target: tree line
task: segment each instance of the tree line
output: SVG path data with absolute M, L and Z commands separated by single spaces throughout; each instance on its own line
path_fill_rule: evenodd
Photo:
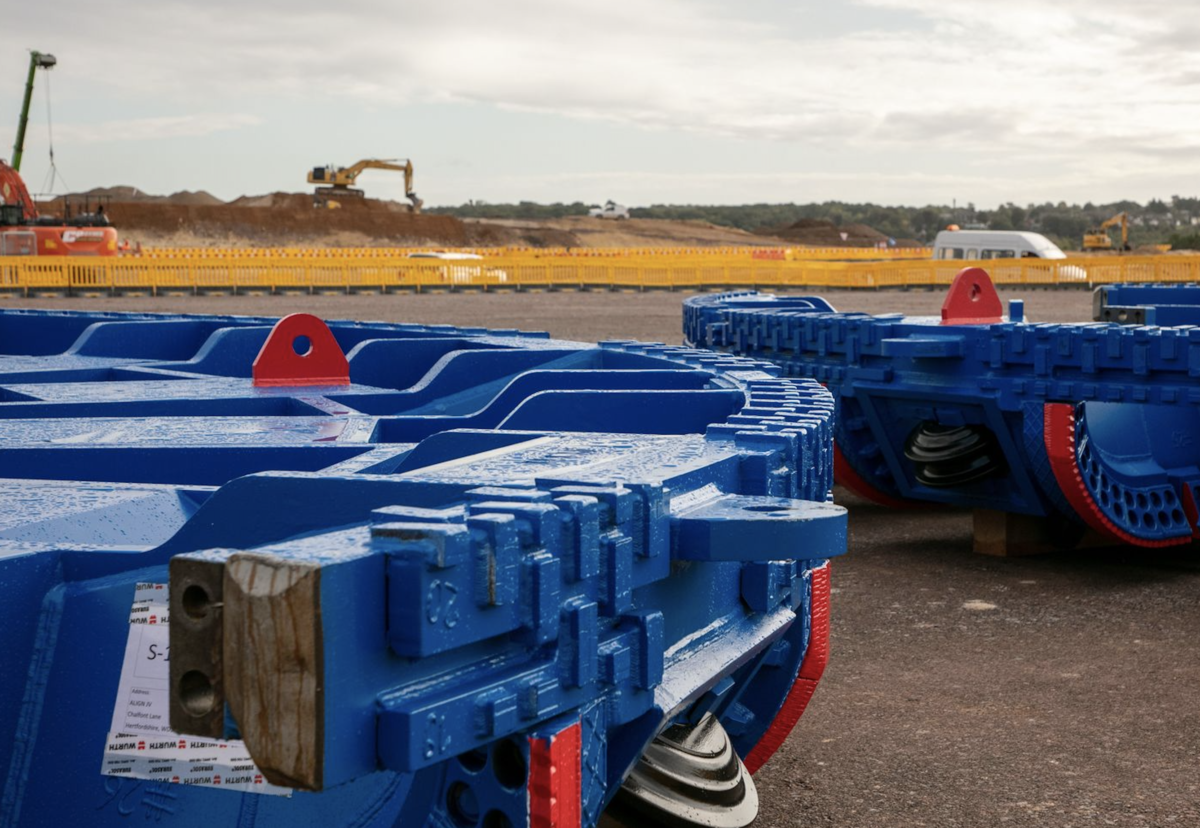
M 936 233 L 951 224 L 977 229 L 1024 230 L 1042 233 L 1065 249 L 1079 249 L 1084 232 L 1122 211 L 1130 215 L 1130 243 L 1134 245 L 1171 243 L 1175 248 L 1200 248 L 1200 212 L 1200 197 L 1173 196 L 1169 199 L 1152 199 L 1145 204 L 1130 200 L 1101 204 L 1069 204 L 1065 202 L 1021 205 L 1010 203 L 988 210 L 975 208 L 974 204 L 960 205 L 894 206 L 834 201 L 800 204 L 690 205 L 656 205 L 631 209 L 631 218 L 697 220 L 754 232 L 788 225 L 802 219 L 823 219 L 838 225 L 865 224 L 893 238 L 931 243 Z M 430 208 L 426 212 L 468 218 L 541 220 L 586 215 L 591 205 L 581 202 L 542 204 L 525 201 L 501 205 L 472 201 L 462 205 Z

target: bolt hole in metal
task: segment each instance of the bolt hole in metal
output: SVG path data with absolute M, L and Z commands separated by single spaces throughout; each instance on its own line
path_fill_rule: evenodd
M 481 828 L 513 828 L 513 823 L 503 811 L 493 810 L 486 814 L 481 824 Z
M 447 810 L 454 821 L 465 828 L 474 828 L 479 823 L 479 807 L 477 798 L 470 786 L 463 782 L 454 782 L 447 791 Z
M 1191 437 L 1200 425 L 1200 413 L 1188 406 L 1118 403 L 1089 401 L 1079 408 L 1079 464 L 1090 473 L 1083 478 L 1101 509 L 1122 528 L 1145 537 L 1185 537 L 1191 529 L 1172 481 L 1188 477 L 1200 462 L 1200 442 Z
M 761 513 L 765 513 L 769 516 L 774 517 L 787 517 L 792 515 L 796 508 L 792 506 L 767 504 L 757 504 L 742 507 L 743 511 L 747 511 Z
M 495 745 L 492 752 L 492 768 L 497 781 L 503 786 L 511 790 L 516 790 L 525 784 L 527 773 L 526 761 L 519 747 L 510 740 L 504 740 Z
M 207 616 L 212 602 L 209 593 L 202 585 L 192 584 L 184 589 L 182 597 L 182 606 L 185 613 L 193 619 L 201 619 Z
M 197 670 L 185 672 L 180 681 L 180 691 L 179 696 L 182 705 L 189 715 L 199 717 L 207 715 L 214 709 L 216 702 L 216 693 L 211 681 L 207 675 Z
M 463 754 L 458 757 L 460 763 L 464 769 L 471 773 L 478 773 L 486 767 L 488 757 L 485 750 L 477 749 Z
M 301 335 L 294 338 L 292 342 L 293 351 L 299 356 L 304 357 L 308 356 L 312 351 L 312 344 L 310 338 L 304 335 Z

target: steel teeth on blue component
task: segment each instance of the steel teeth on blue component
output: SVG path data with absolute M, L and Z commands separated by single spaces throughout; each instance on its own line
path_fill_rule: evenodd
M 0 310 L 0 572 L 7 666 L 0 687 L 4 826 L 126 824 L 129 819 L 199 826 L 593 825 L 651 744 L 716 745 L 729 778 L 721 790 L 738 825 L 752 819 L 757 802 L 749 776 L 786 738 L 820 677 L 828 651 L 829 559 L 846 551 L 845 513 L 832 503 L 834 398 L 813 379 L 781 377 L 774 363 L 679 347 L 628 342 L 588 344 L 511 331 L 257 317 L 148 315 Z M 679 819 L 710 825 L 702 798 L 710 783 L 698 778 L 676 787 Z
M 865 497 L 896 507 L 928 501 L 1042 517 L 1092 529 L 1113 541 L 1151 547 L 1189 543 L 1197 532 L 1196 492 L 1200 482 L 1200 288 L 1193 286 L 1110 285 L 1096 291 L 1096 324 L 1030 323 L 1018 301 L 1007 318 L 986 272 L 970 267 L 957 276 L 939 319 L 835 312 L 823 299 L 744 292 L 697 296 L 684 301 L 683 326 L 687 343 L 774 362 L 786 377 L 811 378 L 824 383 L 836 398 L 837 480 Z

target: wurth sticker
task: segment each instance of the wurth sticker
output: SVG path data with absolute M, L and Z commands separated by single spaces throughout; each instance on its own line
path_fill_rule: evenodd
M 129 619 L 129 632 L 114 710 L 100 773 L 163 782 L 221 788 L 237 791 L 290 796 L 291 790 L 269 784 L 251 758 L 243 742 L 237 740 L 219 741 L 199 739 L 174 733 L 169 727 L 169 614 L 166 584 L 138 583 Z

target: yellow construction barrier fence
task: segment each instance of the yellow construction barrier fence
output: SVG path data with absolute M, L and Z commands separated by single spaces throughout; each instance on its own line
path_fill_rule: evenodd
M 308 258 L 403 258 L 412 254 L 445 251 L 478 255 L 491 258 L 509 256 L 540 258 L 700 258 L 737 258 L 779 260 L 884 260 L 930 259 L 933 248 L 924 247 L 902 248 L 828 247 L 768 247 L 754 246 L 681 248 L 677 247 L 601 248 L 446 248 L 425 246 L 421 247 L 312 248 L 302 247 L 270 248 L 142 248 L 137 254 L 145 258 L 176 259 L 224 257 L 279 258 L 301 259 Z
M 262 256 L 230 251 L 217 255 L 199 255 L 176 259 L 149 257 L 0 257 L 0 291 L 25 295 L 109 293 L 244 293 L 534 289 L 715 289 L 737 287 L 780 289 L 839 288 L 857 289 L 908 288 L 947 285 L 962 267 L 976 264 L 985 267 L 997 284 L 1089 287 L 1096 284 L 1122 282 L 1200 282 L 1200 255 L 1107 256 L 1061 259 L 1000 259 L 984 261 L 853 261 L 773 260 L 704 256 L 589 258 L 507 254 L 475 259 L 412 259 L 401 256 L 357 258 L 342 256 Z

